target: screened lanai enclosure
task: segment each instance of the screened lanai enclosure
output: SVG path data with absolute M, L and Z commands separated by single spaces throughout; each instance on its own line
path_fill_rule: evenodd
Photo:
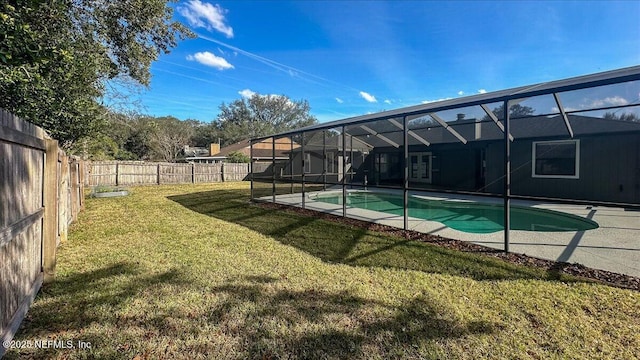
M 251 200 L 286 204 L 479 243 L 509 251 L 520 245 L 533 246 L 543 244 L 550 249 L 540 257 L 584 263 L 580 248 L 612 248 L 612 263 L 620 255 L 614 251 L 634 250 L 634 257 L 640 252 L 640 142 L 640 66 L 442 101 L 319 124 L 293 131 L 251 140 L 252 157 Z

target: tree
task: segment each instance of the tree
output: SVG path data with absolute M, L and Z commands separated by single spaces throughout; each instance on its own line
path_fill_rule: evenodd
M 86 158 L 96 161 L 105 160 L 136 160 L 138 159 L 136 155 L 123 149 L 116 140 L 104 134 L 99 134 L 98 136 L 90 139 L 86 139 L 83 145 L 86 151 Z
M 15 6 L 5 4 L 0 9 L 0 92 L 0 106 L 48 130 L 66 147 L 85 134 L 94 134 L 100 127 L 99 122 L 92 121 L 98 116 L 100 109 L 94 98 L 100 95 L 99 87 L 86 85 L 98 83 L 98 75 L 89 71 L 100 60 L 80 53 L 79 44 L 73 41 L 72 30 L 73 24 L 67 15 L 68 6 L 61 1 L 46 1 L 14 1 Z
M 284 95 L 263 95 L 255 94 L 249 98 L 244 98 L 234 101 L 228 105 L 223 102 L 220 106 L 220 112 L 216 121 L 224 146 L 246 139 L 291 130 L 314 124 L 317 122 L 316 118 L 309 114 L 310 107 L 307 101 L 292 101 Z
M 135 160 L 139 158 L 136 155 L 126 149 L 125 144 L 132 135 L 133 130 L 129 122 L 129 116 L 107 110 L 105 112 L 105 120 L 107 124 L 102 132 L 89 138 L 85 138 L 81 141 L 74 144 L 73 151 L 80 154 L 84 157 L 94 160 Z
M 111 1 L 85 0 L 16 0 L 0 6 L 0 106 L 46 129 L 68 149 L 80 139 L 95 135 L 104 129 L 105 109 L 98 104 L 98 99 L 105 93 L 105 82 L 121 79 L 130 79 L 142 85 L 148 85 L 150 78 L 150 65 L 161 52 L 167 52 L 176 45 L 178 39 L 192 34 L 180 24 L 172 21 L 172 11 L 165 0 L 133 0 Z
M 409 121 L 407 127 L 410 129 L 418 129 L 431 127 L 435 126 L 439 126 L 439 124 L 429 116 L 422 116 L 422 117 Z
M 105 116 L 107 125 L 103 133 L 79 142 L 74 149 L 88 158 L 96 160 L 152 160 L 175 161 L 180 155 L 185 145 L 193 145 L 194 131 L 203 124 L 194 120 L 187 120 L 183 121 L 171 116 L 158 118 L 144 115 L 118 113 L 111 111 L 107 111 Z
M 619 115 L 618 115 L 614 112 L 607 112 L 603 115 L 603 119 L 608 120 L 624 121 L 635 122 L 640 122 L 640 116 L 639 116 L 634 113 L 628 112 L 630 113 L 623 113 Z
M 151 147 L 155 153 L 155 157 L 165 161 L 172 162 L 176 160 L 186 144 L 188 145 L 193 134 L 194 121 L 182 121 L 174 117 L 168 116 L 153 119 L 151 122 L 154 130 L 151 134 Z
M 149 160 L 156 157 L 152 144 L 152 139 L 153 135 L 157 129 L 157 126 L 154 122 L 152 117 L 142 116 L 137 116 L 128 120 L 124 125 L 130 129 L 129 135 L 123 144 L 123 148 L 127 151 L 132 153 L 140 160 Z
M 191 142 L 193 146 L 208 147 L 212 143 L 217 143 L 220 136 L 220 132 L 216 123 L 212 122 L 213 123 L 199 123 L 195 126 L 194 130 L 194 134 L 192 137 Z
M 521 104 L 516 104 L 509 107 L 509 117 L 514 118 L 525 117 L 533 115 L 535 111 L 532 107 L 520 105 Z M 492 110 L 493 114 L 499 119 L 504 119 L 504 104 L 502 104 Z M 486 116 L 482 119 L 485 121 L 490 121 L 489 116 Z
M 229 154 L 226 158 L 226 162 L 231 163 L 248 163 L 251 161 L 249 156 L 238 151 L 236 151 L 229 153 Z

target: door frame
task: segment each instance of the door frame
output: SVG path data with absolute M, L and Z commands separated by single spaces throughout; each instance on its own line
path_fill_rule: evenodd
M 408 157 L 409 163 L 409 181 L 425 183 L 432 184 L 432 174 L 433 176 L 432 168 L 433 156 L 432 152 L 410 152 Z M 422 157 L 429 157 L 428 166 L 426 174 L 428 175 L 427 179 L 421 178 L 420 174 L 422 174 L 424 161 L 422 161 Z M 417 167 L 417 177 L 412 177 L 412 167 L 413 163 L 411 162 L 412 156 L 418 156 Z

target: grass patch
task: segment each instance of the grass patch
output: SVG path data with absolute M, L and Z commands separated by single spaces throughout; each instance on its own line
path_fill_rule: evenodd
M 512 265 L 497 259 L 453 251 L 283 211 L 268 210 L 248 203 L 248 183 L 139 187 L 127 198 L 87 199 L 86 208 L 72 228 L 68 241 L 60 248 L 56 282 L 41 291 L 18 334 L 17 340 L 55 339 L 91 342 L 91 351 L 61 349 L 9 351 L 6 358 L 225 358 L 374 358 L 633 358 L 640 347 L 640 293 L 591 283 L 537 269 Z

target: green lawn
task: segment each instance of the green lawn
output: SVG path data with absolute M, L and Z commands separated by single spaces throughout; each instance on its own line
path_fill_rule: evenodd
M 268 210 L 248 203 L 248 183 L 229 183 L 202 185 L 133 187 L 130 197 L 88 200 L 66 243 L 60 247 L 56 282 L 42 289 L 17 336 L 17 340 L 55 339 L 91 342 L 91 350 L 11 350 L 6 358 L 213 358 L 217 359 L 344 358 L 380 359 L 401 358 L 629 359 L 640 354 L 640 293 L 582 281 L 542 270 L 512 265 L 493 258 L 454 251 L 283 211 Z

